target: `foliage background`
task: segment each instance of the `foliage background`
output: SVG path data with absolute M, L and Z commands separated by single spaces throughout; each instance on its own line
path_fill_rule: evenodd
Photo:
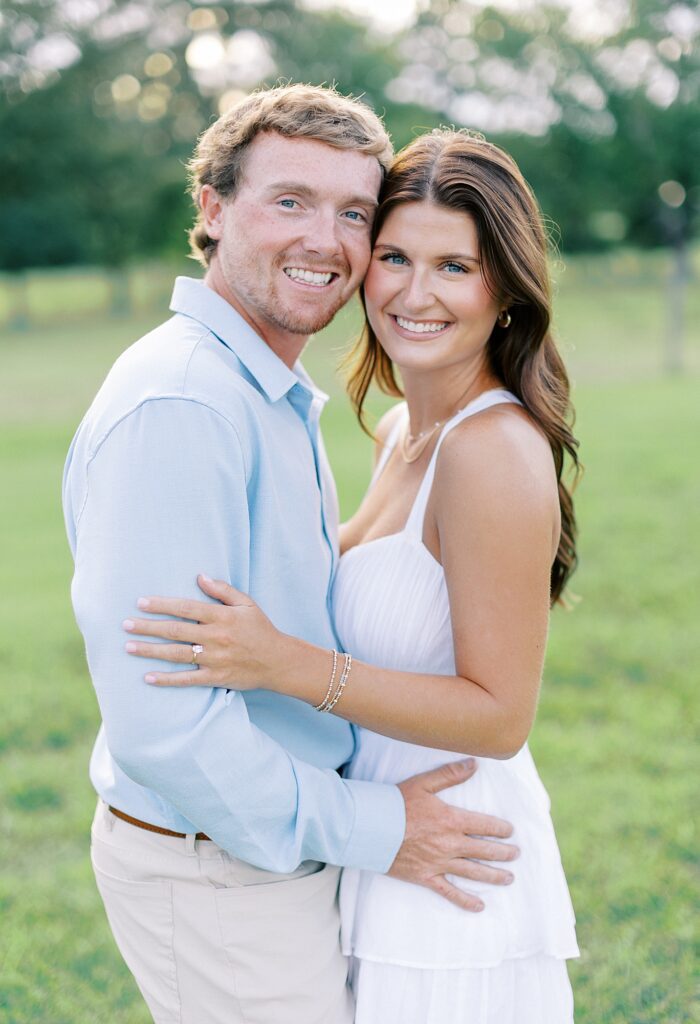
M 579 1024 L 688 1024 L 699 1016 L 692 966 L 697 940 L 696 736 L 692 726 L 699 658 L 697 569 L 700 539 L 697 457 L 700 355 L 697 224 L 699 158 L 697 8 L 661 0 L 531 3 L 425 2 L 399 32 L 389 32 L 342 10 L 284 1 L 204 4 L 177 0 L 11 0 L 0 8 L 0 271 L 0 534 L 4 541 L 0 564 L 0 864 L 0 1021 L 9 1024 L 144 1024 L 148 1015 L 114 948 L 91 877 L 86 842 L 94 798 L 85 772 L 98 715 L 68 597 L 71 567 L 58 504 L 61 467 L 70 436 L 117 353 L 165 315 L 173 272 L 186 271 L 184 233 L 190 218 L 183 168 L 196 135 L 229 100 L 263 80 L 336 81 L 383 111 L 398 145 L 423 128 L 445 121 L 481 128 L 516 154 L 561 238 L 563 258 L 554 260 L 557 330 L 572 376 L 586 473 L 577 498 L 582 531 L 577 608 L 554 614 L 543 696 L 531 745 L 546 783 L 579 921 L 582 959 L 571 965 Z M 323 420 L 345 514 L 355 506 L 368 479 L 369 451 L 353 420 L 334 366 L 358 327 L 357 309 L 349 309 L 310 345 L 307 366 L 334 398 Z
M 559 225 L 568 251 L 620 244 L 679 244 L 693 235 L 700 198 L 700 67 L 697 7 L 663 0 L 548 0 L 504 0 L 491 6 L 472 0 L 431 0 L 417 7 L 415 21 L 392 35 L 338 7 L 312 11 L 297 0 L 201 3 L 178 0 L 7 0 L 0 15 L 0 135 L 9 142 L 0 151 L 0 178 L 4 183 L 1 211 L 0 268 L 97 262 L 116 266 L 145 253 L 180 253 L 189 211 L 181 170 L 198 132 L 248 88 L 280 78 L 337 84 L 382 111 L 399 147 L 418 129 L 446 121 L 484 129 L 513 152 L 532 183 L 547 214 Z M 666 203 L 657 190 L 667 181 L 681 187 L 666 193 Z M 412 8 L 412 3 L 386 0 L 386 6 Z

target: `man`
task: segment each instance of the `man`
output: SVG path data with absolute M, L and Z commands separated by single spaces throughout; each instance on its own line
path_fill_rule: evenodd
M 470 776 L 470 765 L 451 765 L 398 787 L 342 780 L 336 769 L 353 753 L 352 728 L 340 719 L 267 692 L 151 688 L 143 682 L 144 665 L 125 654 L 121 621 L 134 612 L 137 596 L 153 593 L 199 596 L 194 579 L 202 570 L 250 593 L 281 629 L 329 647 L 336 647 L 329 607 L 330 584 L 336 561 L 337 504 L 317 425 L 324 399 L 296 362 L 309 335 L 327 324 L 358 287 L 369 263 L 371 222 L 383 173 L 393 155 L 386 132 L 370 110 L 327 89 L 293 86 L 253 94 L 210 127 L 201 140 L 192 165 L 193 193 L 199 212 L 191 243 L 207 268 L 204 282 L 178 279 L 171 304 L 175 316 L 126 351 L 114 366 L 73 440 L 66 469 L 63 500 L 75 567 L 72 596 L 104 722 L 92 756 L 91 777 L 100 797 L 93 830 L 92 863 L 115 938 L 158 1024 L 349 1024 L 352 1018 L 345 963 L 339 952 L 336 898 L 339 865 L 358 866 L 431 886 L 471 910 L 480 902 L 450 885 L 444 873 L 503 882 L 507 875 L 469 859 L 508 860 L 515 849 L 469 836 L 508 836 L 506 823 L 450 809 L 434 793 Z

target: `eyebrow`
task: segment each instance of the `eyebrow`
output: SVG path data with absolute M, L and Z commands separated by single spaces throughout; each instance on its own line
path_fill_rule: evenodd
M 437 259 L 441 262 L 458 261 L 465 262 L 469 262 L 480 265 L 481 261 L 478 257 L 471 256 L 464 253 L 450 253 L 437 256 Z M 403 255 L 407 255 L 403 249 L 399 246 L 385 243 L 375 243 L 375 249 L 385 249 Z
M 311 197 L 316 195 L 316 191 L 304 183 L 289 181 L 281 181 L 277 182 L 273 182 L 265 189 L 269 193 L 280 193 L 289 192 L 304 196 Z M 347 198 L 342 205 L 362 205 L 374 209 L 379 205 L 376 197 L 365 195 L 356 195 Z

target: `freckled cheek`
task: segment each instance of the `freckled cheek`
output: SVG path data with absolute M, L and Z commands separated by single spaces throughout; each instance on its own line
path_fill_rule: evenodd
M 364 292 L 365 300 L 368 310 L 381 310 L 397 291 L 398 287 L 392 275 L 387 273 L 379 263 L 371 262 L 364 283 Z
M 251 234 L 252 239 L 264 250 L 282 252 L 297 241 L 302 233 L 297 224 L 292 224 L 289 219 L 282 218 L 273 211 L 259 211 L 252 225 Z
M 347 261 L 349 265 L 351 274 L 358 282 L 364 280 L 370 258 L 370 249 L 369 240 L 358 239 L 354 238 L 346 239 L 343 244 L 343 250 Z

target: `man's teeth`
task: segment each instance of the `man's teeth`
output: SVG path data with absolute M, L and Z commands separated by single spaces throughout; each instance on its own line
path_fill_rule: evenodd
M 398 325 L 404 329 L 418 334 L 425 333 L 434 333 L 443 329 L 448 324 L 445 322 L 418 322 L 410 320 L 397 316 L 396 318 Z
M 285 268 L 284 271 L 287 276 L 294 280 L 299 280 L 305 283 L 319 286 L 323 286 L 328 284 L 333 276 L 331 272 L 322 273 L 318 273 L 298 268 Z

